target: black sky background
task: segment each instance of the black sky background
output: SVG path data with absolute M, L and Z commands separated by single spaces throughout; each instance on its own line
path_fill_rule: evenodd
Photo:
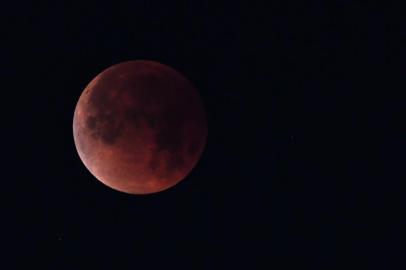
M 3 210 L 1 217 L 4 251 L 2 269 L 391 269 L 404 269 L 406 208 L 404 193 L 406 140 L 404 131 L 405 101 L 402 97 L 405 85 L 405 25 L 400 6 L 384 6 L 346 1 L 270 1 L 265 5 L 252 2 L 160 1 L 50 2 L 19 1 L 3 3 L 0 13 L 1 32 L 0 51 L 2 91 Z M 84 167 L 75 150 L 72 133 L 73 112 L 80 94 L 90 80 L 107 67 L 130 59 L 150 59 L 172 66 L 190 79 L 198 89 L 207 110 L 209 129 L 207 146 L 201 160 L 191 174 L 177 186 L 164 192 L 148 196 L 132 196 L 109 189 L 97 181 Z

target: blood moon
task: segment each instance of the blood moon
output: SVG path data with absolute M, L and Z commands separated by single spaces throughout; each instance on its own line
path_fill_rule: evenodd
M 140 60 L 116 64 L 97 75 L 87 86 L 81 95 L 75 109 L 73 121 L 73 130 L 75 146 L 82 161 L 89 171 L 99 180 L 106 185 L 116 190 L 132 194 L 145 194 L 158 192 L 173 186 L 186 177 L 198 162 L 205 146 L 207 134 L 206 114 L 198 92 L 190 82 L 176 70 L 157 62 Z

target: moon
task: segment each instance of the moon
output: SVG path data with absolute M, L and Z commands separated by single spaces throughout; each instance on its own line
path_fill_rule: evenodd
M 197 164 L 205 147 L 207 135 L 207 125 L 206 114 L 203 104 L 196 88 L 182 74 L 170 67 L 157 62 L 144 60 L 135 60 L 120 63 L 109 67 L 94 78 L 86 87 L 79 98 L 74 112 L 73 123 L 73 135 L 76 148 L 80 158 L 88 170 L 102 183 L 116 190 L 131 194 L 148 194 L 163 191 L 175 185 L 187 176 Z

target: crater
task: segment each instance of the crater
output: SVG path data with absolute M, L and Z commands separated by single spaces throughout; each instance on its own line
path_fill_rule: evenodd
M 122 130 L 124 126 L 124 121 L 118 121 L 117 117 L 114 113 L 108 112 L 103 112 L 96 115 L 92 115 L 87 117 L 86 122 L 86 128 L 89 130 L 92 137 L 97 140 L 101 140 L 103 143 L 112 145 L 120 135 Z

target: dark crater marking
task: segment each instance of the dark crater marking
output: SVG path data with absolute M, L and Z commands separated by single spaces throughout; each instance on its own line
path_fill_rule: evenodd
M 91 134 L 91 136 L 97 140 L 101 140 L 103 143 L 113 145 L 119 136 L 124 126 L 124 121 L 119 120 L 118 111 L 114 109 L 117 105 L 117 103 L 123 90 L 114 78 L 107 76 L 103 76 L 100 80 L 96 87 L 89 92 L 88 101 L 89 109 L 94 112 L 86 118 L 86 128 L 88 128 Z M 118 92 L 115 97 L 111 96 L 112 91 Z

